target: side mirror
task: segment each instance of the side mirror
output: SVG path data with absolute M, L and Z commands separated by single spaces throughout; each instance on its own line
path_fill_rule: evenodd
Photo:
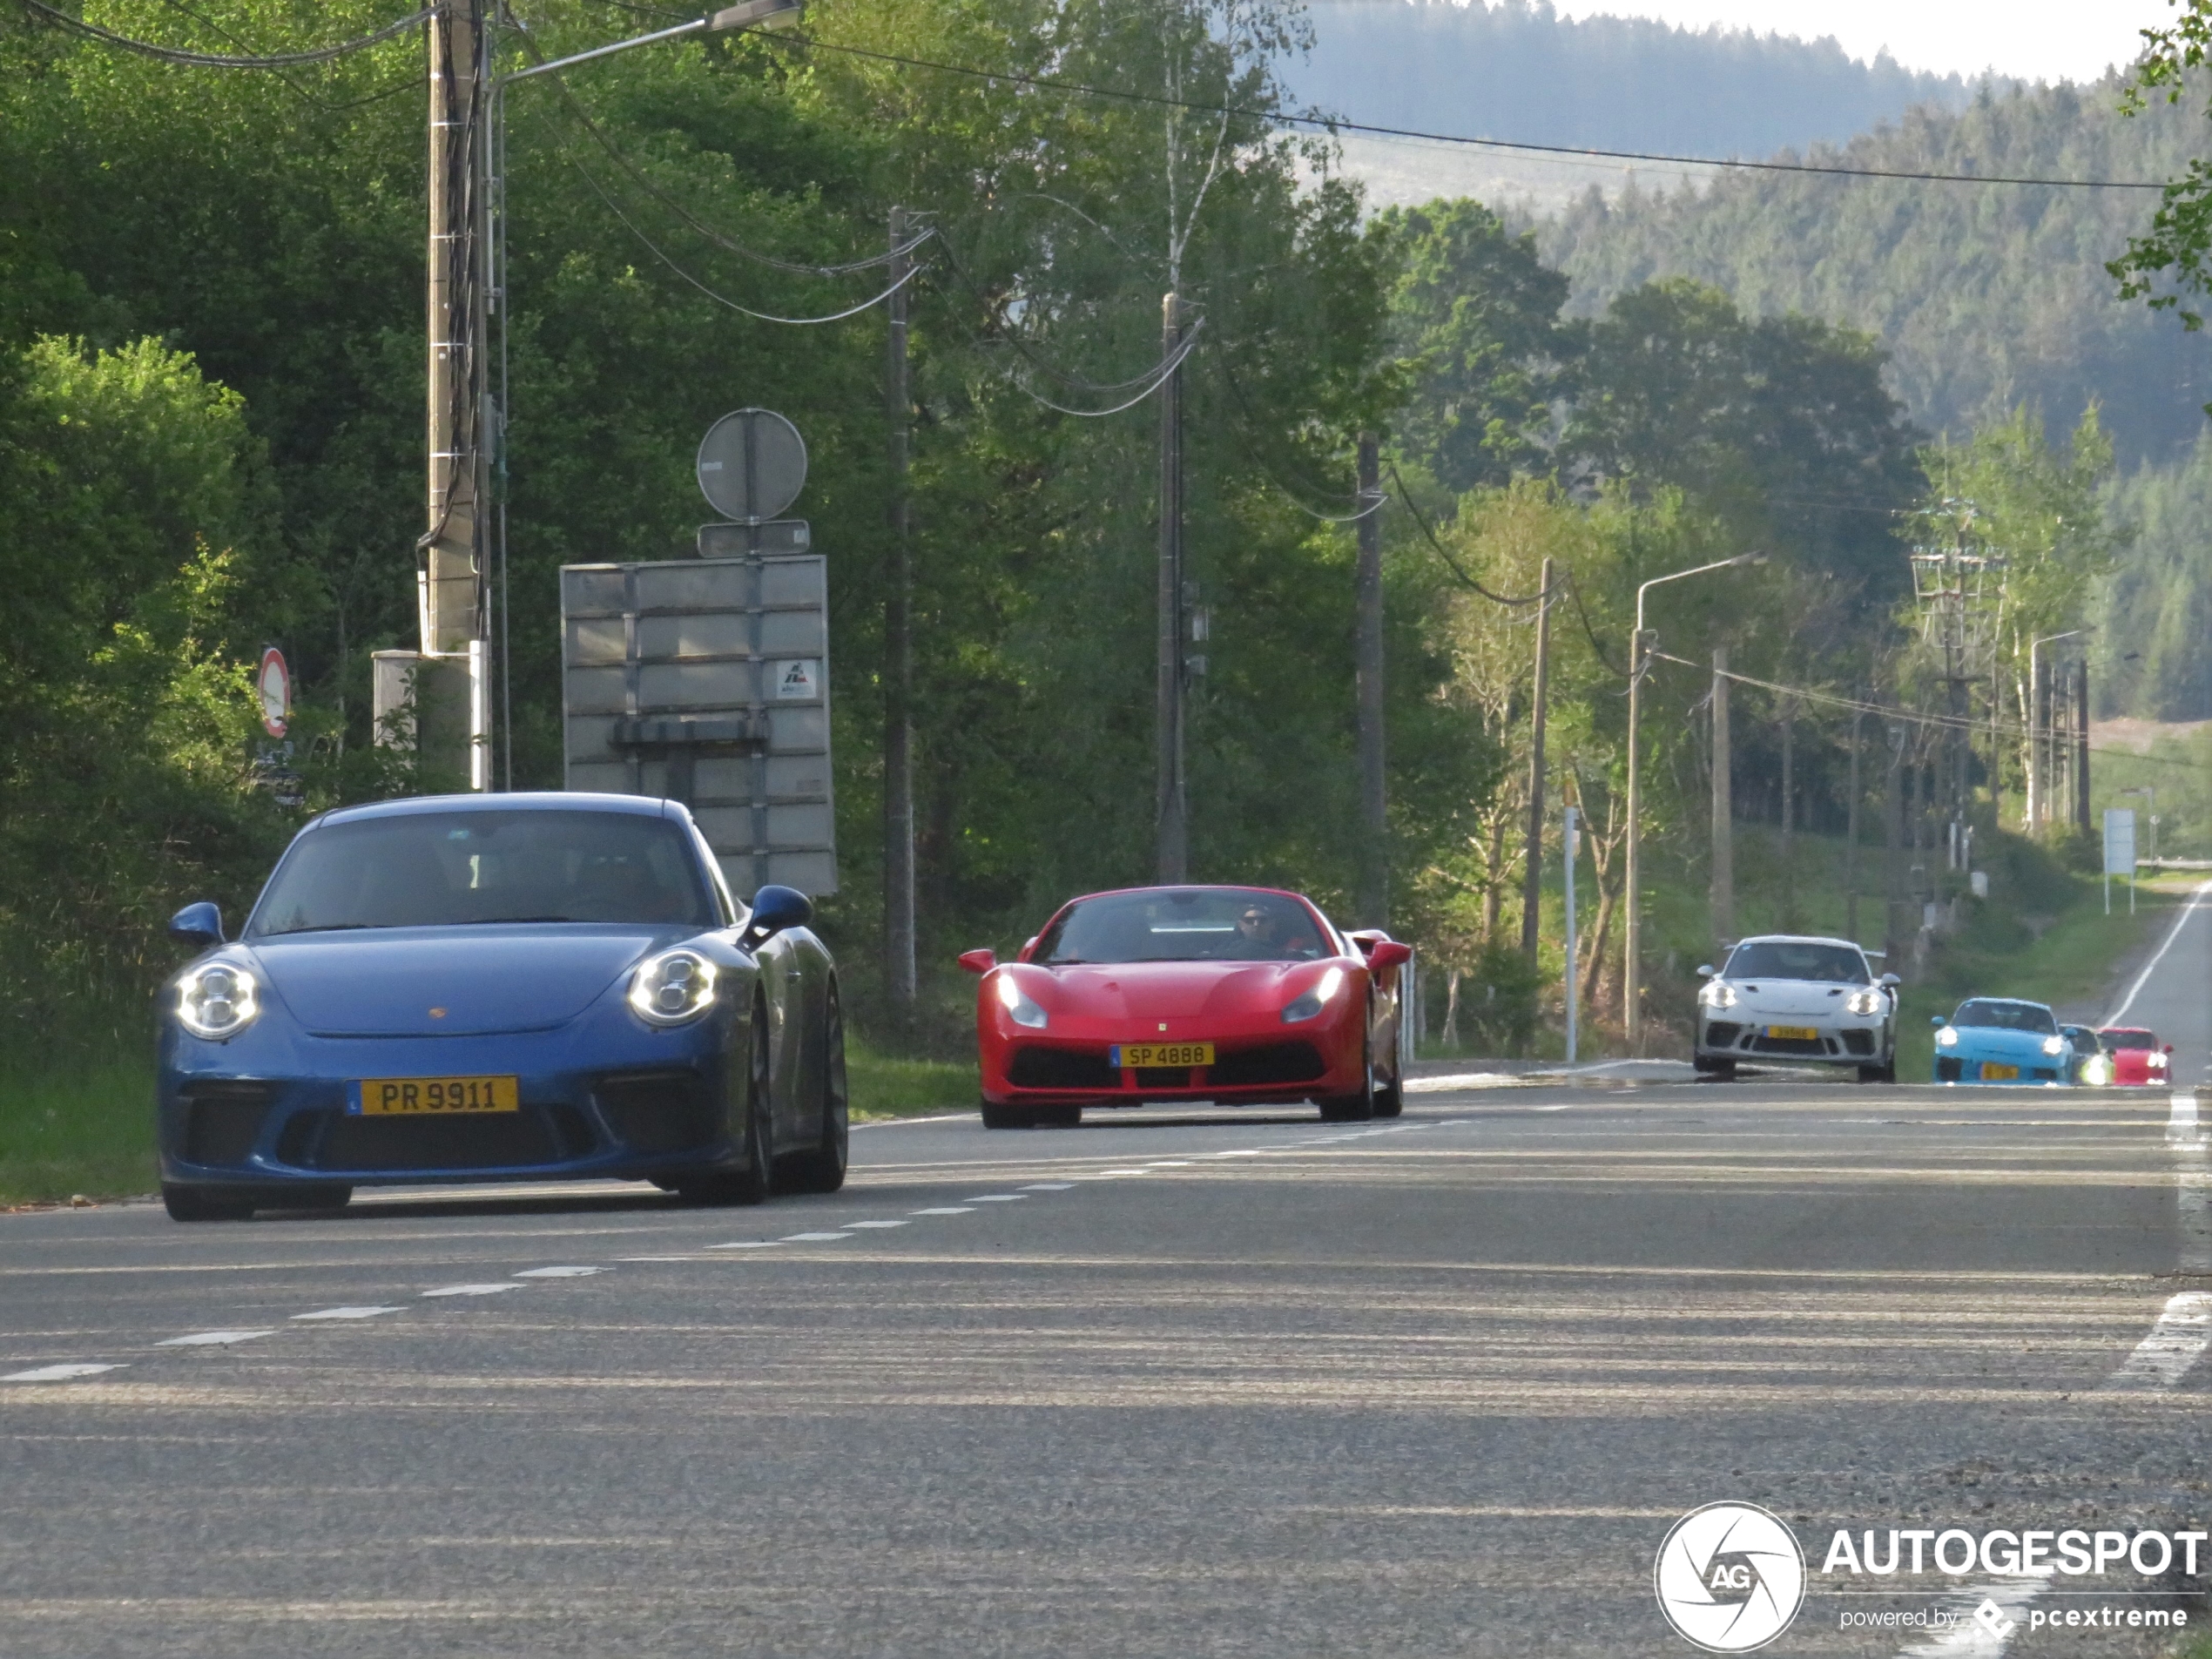
M 1944 1016 L 1935 1015 L 1931 1018 L 1931 1027 L 1940 1028 L 1948 1022 Z
M 1879 982 L 1885 988 L 1894 988 L 1901 984 L 1901 978 L 1894 973 L 1885 973 L 1880 978 Z
M 772 884 L 760 887 L 754 897 L 745 935 L 752 943 L 762 942 L 779 932 L 809 923 L 813 914 L 810 899 L 792 887 Z
M 1371 968 L 1379 971 L 1399 968 L 1411 960 L 1413 949 L 1408 945 L 1396 941 L 1382 940 L 1366 947 L 1368 964 Z
M 2164 1049 L 2164 1053 L 2170 1056 L 2175 1052 L 2175 1045 L 2169 1044 L 2165 1046 Z
M 199 901 L 187 906 L 174 914 L 168 923 L 167 931 L 172 939 L 197 948 L 208 948 L 226 942 L 219 907 L 211 901 Z
M 995 952 L 988 948 L 972 950 L 961 954 L 957 960 L 961 967 L 968 972 L 980 975 L 988 973 L 996 966 Z
M 1711 964 L 1703 964 L 1698 966 L 1695 971 L 1701 977 L 1710 978 L 1715 975 L 1716 970 Z

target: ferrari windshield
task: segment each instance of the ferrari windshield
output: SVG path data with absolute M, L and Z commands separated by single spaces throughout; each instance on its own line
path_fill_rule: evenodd
M 2150 1030 L 2140 1028 L 2107 1028 L 2098 1034 L 2106 1047 L 2114 1051 L 2150 1049 L 2157 1046 L 2155 1036 Z
M 1733 980 L 1776 979 L 1858 985 L 1869 984 L 1871 977 L 1863 954 L 1851 947 L 1815 941 L 1750 941 L 1737 947 L 1726 967 L 1724 977 Z
M 716 925 L 715 908 L 679 823 L 637 813 L 554 809 L 402 813 L 331 824 L 303 833 L 281 861 L 246 930 L 249 938 L 329 930 L 543 921 L 686 923 L 701 929 Z
M 1329 955 L 1335 950 L 1305 906 L 1284 895 L 1240 888 L 1172 888 L 1109 894 L 1082 900 L 1063 912 L 1040 940 L 1031 960 L 1046 965 L 1194 961 L 1303 961 Z
M 1960 1004 L 1952 1022 L 1958 1027 L 1989 1027 L 2056 1035 L 2058 1028 L 2054 1015 L 2044 1006 L 2021 1001 L 1974 999 Z

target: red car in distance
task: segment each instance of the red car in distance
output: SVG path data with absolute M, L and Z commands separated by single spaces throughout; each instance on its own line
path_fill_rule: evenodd
M 2147 1028 L 2114 1027 L 2100 1028 L 2095 1034 L 2108 1059 L 2111 1071 L 2108 1081 L 2114 1085 L 2165 1085 L 2168 1081 L 2173 1045 L 2159 1046 L 2155 1033 Z
M 1377 932 L 1340 933 L 1309 900 L 1291 892 L 1244 887 L 1176 886 L 1106 892 L 1072 900 L 1007 964 L 988 949 L 966 952 L 959 961 L 981 977 L 977 1009 L 983 1122 L 988 1129 L 1076 1125 L 1084 1109 L 1182 1101 L 1242 1104 L 1315 1101 L 1328 1122 L 1397 1116 L 1402 1106 L 1398 985 L 1411 948 Z

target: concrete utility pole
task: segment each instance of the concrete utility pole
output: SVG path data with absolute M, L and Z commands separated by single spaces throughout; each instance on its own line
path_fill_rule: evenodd
M 1844 880 L 1846 893 L 1846 938 L 1859 942 L 1858 876 L 1861 811 L 1861 731 L 1865 711 L 1863 708 L 1853 711 L 1850 751 Z M 1871 692 L 1865 700 L 1871 701 Z
M 1359 754 L 1361 835 L 1359 910 L 1365 926 L 1381 928 L 1388 926 L 1388 879 L 1384 671 L 1384 615 L 1379 514 L 1372 509 L 1379 501 L 1379 441 L 1373 433 L 1362 433 L 1358 441 L 1359 505 L 1362 513 L 1357 526 L 1356 615 L 1357 744 Z
M 1897 971 L 1903 959 L 1905 873 L 1904 866 L 1906 808 L 1905 801 L 1906 729 L 1902 723 L 1888 727 L 1885 794 L 1885 849 L 1884 948 L 1890 971 Z
M 420 760 L 440 771 L 465 772 L 471 789 L 488 785 L 489 698 L 484 670 L 487 555 L 491 519 L 486 435 L 482 429 L 488 370 L 489 62 L 485 0 L 445 0 L 430 22 L 428 57 L 428 530 L 417 546 L 420 651 L 414 685 L 416 745 Z
M 1184 762 L 1184 590 L 1181 368 L 1179 362 L 1160 384 L 1160 455 L 1156 735 L 1157 752 L 1157 880 L 1164 884 L 1188 880 L 1187 793 Z M 1171 361 L 1183 340 L 1183 314 L 1178 295 L 1169 292 L 1163 300 L 1163 356 Z
M 888 231 L 893 290 L 888 300 L 886 396 L 890 482 L 891 570 L 886 598 L 885 767 L 885 981 L 894 1007 L 902 1017 L 912 1012 L 917 995 L 915 837 L 912 746 L 913 644 L 912 613 L 913 575 L 907 480 L 911 406 L 907 364 L 907 220 L 902 206 L 890 210 Z
M 1543 831 L 1545 807 L 1545 732 L 1548 702 L 1550 590 L 1553 580 L 1553 561 L 1547 556 L 1541 566 L 1533 691 L 1528 835 L 1525 861 L 1521 948 L 1532 965 L 1537 959 L 1540 934 Z
M 1732 767 L 1728 647 L 1722 644 L 1714 647 L 1711 694 L 1712 775 L 1710 846 L 1710 901 L 1711 924 L 1716 948 L 1725 947 L 1733 937 Z

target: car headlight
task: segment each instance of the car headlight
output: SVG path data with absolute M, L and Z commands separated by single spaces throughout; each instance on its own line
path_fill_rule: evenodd
M 1845 1006 L 1848 1012 L 1854 1015 L 1864 1017 L 1873 1016 L 1883 1011 L 1885 1000 L 1879 991 L 1867 988 L 1853 993 L 1846 1000 Z
M 2081 1075 L 2084 1082 L 2092 1086 L 2105 1086 L 2110 1082 L 2112 1075 L 2111 1062 L 2105 1056 L 2098 1054 L 2085 1062 Z
M 2154 1050 L 2148 1055 L 2148 1063 L 2150 1068 L 2163 1069 L 2167 1068 L 2169 1062 L 2168 1058 L 2162 1051 Z
M 1298 1022 L 1316 1018 L 1343 987 L 1345 976 L 1341 968 L 1331 967 L 1308 991 L 1292 1001 L 1283 1008 L 1280 1018 L 1284 1023 Z
M 178 981 L 176 1012 L 179 1023 L 190 1033 L 203 1039 L 224 1040 L 238 1033 L 259 1016 L 258 984 L 252 974 L 235 964 L 215 962 L 190 969 Z
M 1937 1046 L 1942 1048 L 1955 1048 L 1960 1040 L 1955 1028 L 1946 1026 L 1938 1031 L 1934 1040 Z
M 1030 1028 L 1043 1029 L 1049 1025 L 1049 1015 L 1043 1008 L 1026 995 L 1016 980 L 1002 972 L 996 980 L 999 999 L 1011 1018 L 1016 1024 Z
M 2067 1047 L 2066 1039 L 2058 1035 L 2050 1035 L 2042 1040 L 2042 1052 L 2047 1055 L 2056 1057 L 2065 1052 Z
M 1724 1009 L 1736 1006 L 1739 999 L 1734 988 L 1723 981 L 1715 980 L 1702 988 L 1698 995 L 1700 1002 L 1708 1008 Z
M 635 971 L 627 999 L 633 1010 L 651 1025 L 670 1028 L 693 1021 L 715 1005 L 717 998 L 718 971 L 714 963 L 694 951 L 679 948 L 661 953 L 647 960 Z

